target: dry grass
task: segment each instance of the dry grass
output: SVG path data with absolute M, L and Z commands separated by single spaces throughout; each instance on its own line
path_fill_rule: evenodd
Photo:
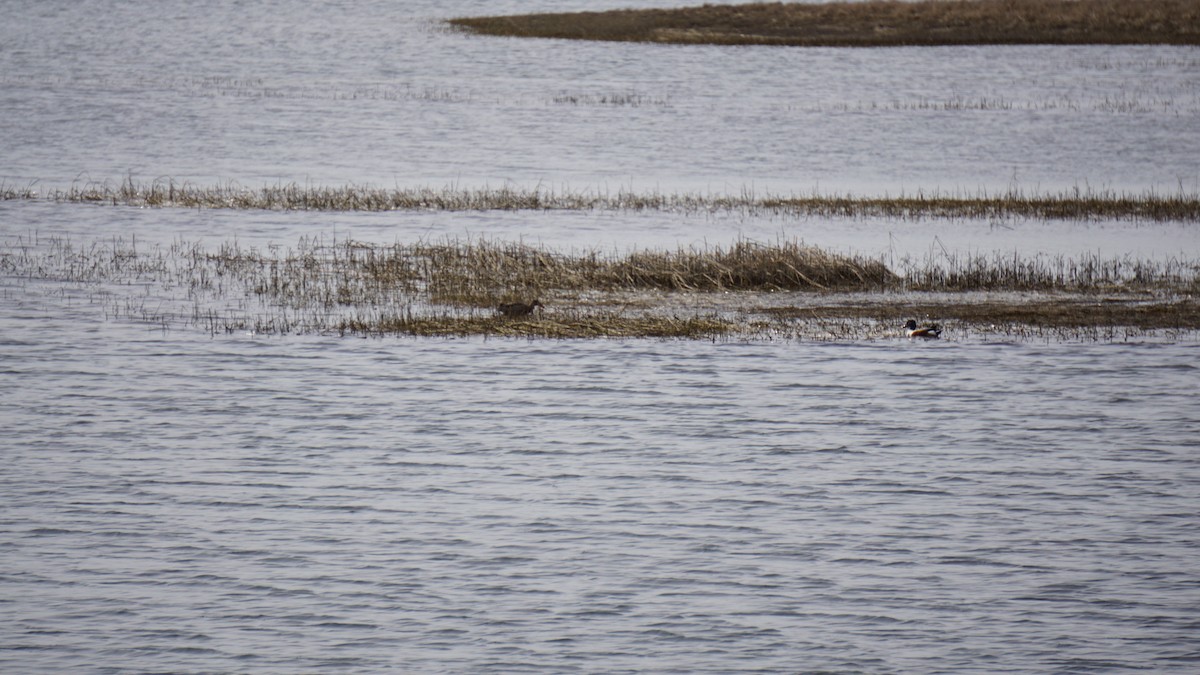
M 234 183 L 217 186 L 199 186 L 166 179 L 141 184 L 130 178 L 115 187 L 107 183 L 92 183 L 40 194 L 31 188 L 0 190 L 0 199 L 43 199 L 57 202 L 106 204 L 114 206 L 326 211 L 381 211 L 404 210 L 449 211 L 588 211 L 662 211 L 682 213 L 732 213 L 749 216 L 776 215 L 798 217 L 917 219 L 925 218 L 990 219 L 1014 218 L 1088 220 L 1200 221 L 1200 195 L 1181 192 L 1175 194 L 1098 192 L 1078 189 L 1052 194 L 1027 194 L 1015 189 L 1002 193 L 949 194 L 923 192 L 884 197 L 829 194 L 785 195 L 745 193 L 734 195 L 619 191 L 615 193 L 510 187 L 470 189 L 397 188 L 387 189 L 351 185 L 336 187 L 281 185 L 247 188 Z
M 399 335 L 449 337 L 482 336 L 569 339 L 594 338 L 668 338 L 709 339 L 737 333 L 740 327 L 736 322 L 714 316 L 657 316 L 653 315 L 631 316 L 602 312 L 598 313 L 568 313 L 528 320 L 513 320 L 496 316 L 446 317 L 384 316 L 372 321 L 345 320 L 332 327 L 341 335 Z
M 1059 335 L 1130 336 L 1131 332 L 1200 330 L 1200 262 L 1037 256 L 940 256 L 906 263 L 898 275 L 878 261 L 834 254 L 792 242 L 765 244 L 742 241 L 728 247 L 604 254 L 594 251 L 566 252 L 503 242 L 454 242 L 381 245 L 303 238 L 296 247 L 261 250 L 227 242 L 212 250 L 183 241 L 165 247 L 117 239 L 78 246 L 66 240 L 38 238 L 8 242 L 0 251 L 0 274 L 9 290 L 25 285 L 86 298 L 111 317 L 163 326 L 194 326 L 213 333 L 248 331 L 267 334 L 311 333 L 345 335 L 480 335 L 567 338 L 617 337 L 851 339 L 895 337 L 904 317 L 929 318 L 946 323 L 951 334 Z M 523 318 L 504 317 L 496 309 L 501 302 L 540 298 L 546 308 Z
M 879 290 L 896 282 L 894 275 L 880 261 L 836 254 L 794 242 L 780 242 L 770 246 L 742 240 L 728 248 L 635 251 L 621 256 L 605 255 L 597 251 L 569 254 L 526 245 L 483 242 L 450 243 L 430 246 L 395 247 L 393 255 L 405 259 L 420 259 L 431 296 L 437 303 L 463 305 L 492 304 L 513 299 L 538 297 L 552 291 L 603 292 L 638 290 L 693 291 L 778 291 Z
M 820 46 L 853 47 L 1004 44 L 1200 44 L 1200 1 L 1187 0 L 925 0 L 916 2 L 873 0 L 861 2 L 718 5 L 673 9 L 655 9 L 462 18 L 450 20 L 449 24 L 475 33 L 504 36 L 694 44 Z
M 1196 261 L 1177 258 L 1151 262 L 1127 256 L 1102 257 L 1097 254 L 1085 253 L 1074 257 L 1044 254 L 1022 256 L 1015 253 L 971 254 L 962 255 L 941 252 L 921 260 L 906 258 L 900 262 L 899 277 L 903 279 L 903 288 L 913 291 L 956 292 L 973 291 L 1028 291 L 1085 293 L 1163 291 L 1182 293 L 1200 293 L 1200 267 Z

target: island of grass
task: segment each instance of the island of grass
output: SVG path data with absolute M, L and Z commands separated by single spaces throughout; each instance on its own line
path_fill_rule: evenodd
M 692 44 L 858 47 L 1023 44 L 1200 44 L 1200 0 L 920 0 L 915 2 L 870 0 L 863 2 L 832 2 L 820 4 L 768 3 L 717 5 L 671 9 L 649 9 L 458 18 L 449 20 L 450 25 L 474 33 L 500 36 Z
M 118 240 L 78 246 L 60 238 L 34 239 L 0 246 L 0 279 L 14 285 L 75 284 L 91 289 L 109 317 L 150 323 L 157 328 L 192 326 L 216 333 L 515 337 L 560 339 L 613 338 L 847 340 L 902 338 L 905 319 L 941 322 L 945 338 L 1080 340 L 1195 339 L 1200 328 L 1200 261 L 1003 254 L 898 261 L 890 267 L 880 259 L 836 253 L 789 241 L 670 250 L 637 250 L 622 255 L 592 250 L 566 252 L 514 242 L 460 241 L 377 244 L 304 238 L 295 249 L 248 249 L 233 240 L 213 249 L 178 241 L 168 247 Z M 516 315 L 499 310 L 506 303 L 537 301 L 538 310 Z

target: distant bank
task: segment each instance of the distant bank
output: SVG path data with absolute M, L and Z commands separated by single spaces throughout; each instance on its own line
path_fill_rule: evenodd
M 616 10 L 601 12 L 554 13 L 450 19 L 449 24 L 475 33 L 501 36 L 691 44 L 859 47 L 1020 44 L 1156 44 L 1200 45 L 1200 0 L 922 0 L 915 2 L 872 0 L 864 2 L 833 2 L 821 4 L 764 3 L 661 9 Z

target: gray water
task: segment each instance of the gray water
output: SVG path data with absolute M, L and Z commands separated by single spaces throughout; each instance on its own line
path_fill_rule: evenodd
M 0 136 L 4 141 L 0 181 L 54 186 L 81 180 L 170 177 L 201 182 L 417 185 L 535 184 L 733 191 L 748 187 L 786 191 L 932 191 L 1104 189 L 1200 190 L 1200 51 L 1180 47 L 1001 47 L 865 50 L 690 47 L 475 38 L 448 32 L 437 24 L 441 18 L 482 13 L 676 5 L 672 0 L 527 2 L 408 2 L 300 3 L 293 0 L 158 3 L 153 10 L 130 3 L 48 1 L 11 10 L 0 28 Z
M 181 290 L 0 276 L 0 670 L 7 672 L 731 672 L 1196 671 L 1200 662 L 1200 517 L 1200 411 L 1196 340 L 1003 341 L 949 335 L 942 341 L 793 342 L 556 341 L 259 336 L 113 318 L 111 308 Z M 1158 47 L 809 50 L 606 45 L 472 38 L 438 29 L 438 17 L 509 11 L 675 3 L 296 3 L 253 3 L 29 3 L 7 9 L 0 31 L 0 182 L 44 188 L 165 176 L 200 183 L 420 186 L 519 184 L 599 190 L 773 191 L 1196 190 L 1200 182 L 1200 50 Z M 785 237 L 876 256 L 986 250 L 1197 258 L 1195 224 L 834 220 L 666 213 L 347 214 L 161 210 L 11 201 L 0 205 L 2 251 L 62 237 L 84 247 L 133 237 L 146 246 L 180 241 L 290 247 L 303 235 L 380 242 L 476 237 L 615 249 Z

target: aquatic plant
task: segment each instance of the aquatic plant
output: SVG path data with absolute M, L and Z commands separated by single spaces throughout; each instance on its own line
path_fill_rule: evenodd
M 1121 0 L 920 0 L 912 2 L 869 0 L 863 2 L 719 4 L 673 9 L 646 9 L 455 18 L 447 22 L 453 27 L 479 34 L 499 36 L 694 44 L 860 47 L 999 44 L 1200 44 L 1200 6 L 1193 0 L 1148 0 L 1140 3 Z
M 1128 292 L 1170 289 L 1175 292 L 1191 293 L 1200 290 L 1200 262 L 1175 257 L 1158 261 L 1145 261 L 1128 255 L 1107 257 L 1092 253 L 1083 253 L 1077 256 L 1038 254 L 1023 256 L 1013 252 L 995 252 L 988 254 L 939 251 L 920 259 L 905 257 L 899 264 L 903 286 L 909 290 L 930 291 L 1057 291 L 1100 293 L 1115 290 Z
M 427 280 L 431 294 L 441 302 L 460 304 L 489 302 L 500 296 L 535 296 L 550 290 L 581 291 L 652 290 L 682 291 L 878 290 L 896 281 L 894 276 L 880 261 L 836 254 L 792 241 L 767 245 L 742 240 L 727 248 L 719 246 L 668 251 L 658 250 L 637 250 L 621 256 L 606 256 L 595 250 L 570 254 L 520 244 L 479 241 L 396 248 L 395 254 L 427 260 Z
M 654 315 L 626 316 L 618 313 L 566 312 L 545 319 L 518 321 L 492 316 L 451 317 L 441 316 L 385 315 L 366 320 L 356 319 L 342 320 L 331 328 L 339 334 L 374 335 L 451 336 L 485 335 L 499 337 L 514 337 L 570 339 L 587 338 L 672 338 L 705 339 L 736 333 L 741 328 L 736 322 L 714 316 L 664 316 Z
M 661 211 L 687 213 L 735 213 L 749 216 L 772 215 L 799 217 L 917 219 L 1024 219 L 1187 221 L 1200 221 L 1200 194 L 1182 192 L 1167 194 L 1150 191 L 1137 194 L 1076 188 L 1058 193 L 1028 194 L 1015 188 L 1002 193 L 950 193 L 918 191 L 912 194 L 865 196 L 849 194 L 803 194 L 781 195 L 748 191 L 738 194 L 667 193 L 624 190 L 613 192 L 559 190 L 508 186 L 497 188 L 379 188 L 351 185 L 332 187 L 281 184 L 250 188 L 235 183 L 213 186 L 201 186 L 164 179 L 144 183 L 128 178 L 115 186 L 105 183 L 90 183 L 38 194 L 32 190 L 10 190 L 9 199 L 44 199 L 59 202 L 151 207 L 210 208 L 323 211 L 381 211 L 404 210 L 452 211 Z
M 33 184 L 22 187 L 9 186 L 9 185 L 0 183 L 0 201 L 17 200 L 31 200 L 39 198 L 38 192 L 34 189 Z
M 567 252 L 509 242 L 457 241 L 380 244 L 303 237 L 294 247 L 254 248 L 227 241 L 212 249 L 181 241 L 165 245 L 118 239 L 84 243 L 35 235 L 12 239 L 0 246 L 0 272 L 8 290 L 31 285 L 87 298 L 111 318 L 146 322 L 157 327 L 194 326 L 215 334 L 242 331 L 271 334 L 304 333 L 378 335 L 482 335 L 569 338 L 596 337 L 854 339 L 896 336 L 900 317 L 934 318 L 946 325 L 949 335 L 967 335 L 971 330 L 1012 335 L 1083 334 L 1132 335 L 1131 331 L 1192 331 L 1200 329 L 1200 262 L 1176 259 L 1157 261 L 1093 256 L 939 255 L 903 260 L 895 272 L 876 260 L 835 254 L 794 242 L 736 242 L 730 246 L 604 253 L 594 250 Z M 497 309 L 504 303 L 540 298 L 544 307 L 527 315 L 507 316 Z

